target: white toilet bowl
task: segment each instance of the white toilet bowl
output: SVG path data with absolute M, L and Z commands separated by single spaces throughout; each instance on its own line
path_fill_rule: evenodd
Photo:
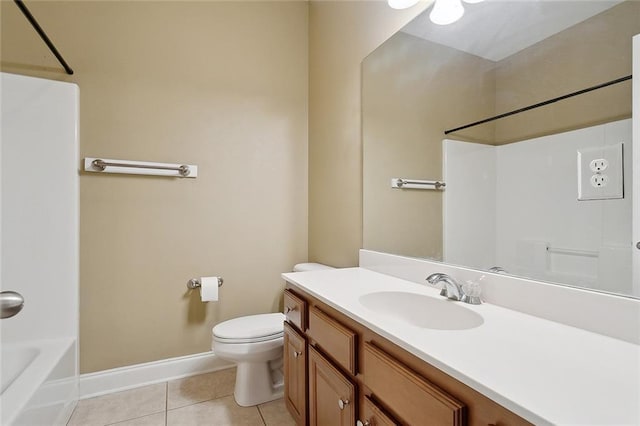
M 240 317 L 220 323 L 213 328 L 212 350 L 218 357 L 237 363 L 237 370 L 234 394 L 236 402 L 242 406 L 252 406 L 283 397 L 283 379 L 282 368 L 283 346 L 283 324 L 285 317 L 282 313 L 273 313 Z
M 214 327 L 212 331 L 212 351 L 221 358 L 237 363 L 237 371 L 234 395 L 236 402 L 242 406 L 252 406 L 281 398 L 284 392 L 283 357 L 284 328 L 283 324 L 286 317 L 281 312 L 241 317 L 222 322 Z M 294 272 L 310 271 L 328 269 L 334 269 L 328 266 L 314 263 L 295 264 Z

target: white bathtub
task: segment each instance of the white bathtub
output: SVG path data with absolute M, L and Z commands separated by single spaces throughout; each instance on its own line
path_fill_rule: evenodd
M 76 354 L 77 350 L 76 340 L 69 338 L 14 343 L 3 345 L 0 355 L 1 372 L 0 379 L 1 388 L 0 401 L 0 424 L 4 426 L 16 425 L 35 426 L 64 425 L 68 420 L 77 400 L 78 391 Z

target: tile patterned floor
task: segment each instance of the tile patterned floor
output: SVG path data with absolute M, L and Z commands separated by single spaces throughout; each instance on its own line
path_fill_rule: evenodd
M 142 387 L 79 401 L 69 421 L 68 426 L 195 426 L 205 425 L 226 426 L 295 426 L 294 421 L 288 413 L 282 399 L 252 407 L 241 407 L 234 402 L 233 391 L 235 379 L 235 368 Z

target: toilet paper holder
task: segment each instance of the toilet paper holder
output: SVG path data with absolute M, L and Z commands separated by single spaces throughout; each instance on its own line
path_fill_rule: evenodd
M 201 286 L 201 282 L 199 278 L 191 278 L 187 283 L 187 288 L 189 289 L 193 289 L 200 288 Z M 221 287 L 223 284 L 223 278 L 219 277 L 218 278 L 218 287 Z

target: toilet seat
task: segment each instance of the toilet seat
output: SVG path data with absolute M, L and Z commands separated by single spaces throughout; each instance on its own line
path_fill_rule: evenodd
M 216 325 L 212 331 L 213 339 L 221 343 L 226 343 L 233 344 L 262 342 L 282 338 L 284 332 L 283 327 L 285 316 L 281 313 L 272 313 L 268 314 L 261 314 L 241 317 L 225 321 Z

